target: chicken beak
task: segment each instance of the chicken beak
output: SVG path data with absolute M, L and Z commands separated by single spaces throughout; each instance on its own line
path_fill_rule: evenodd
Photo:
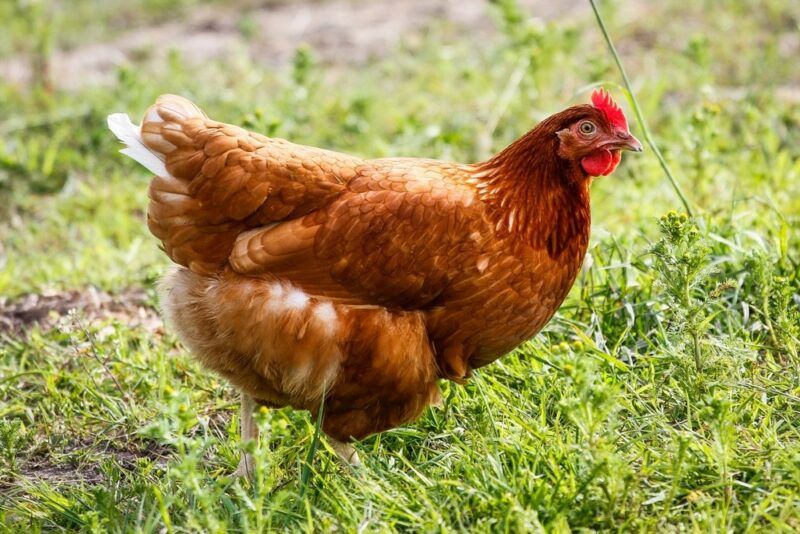
M 618 135 L 620 139 L 618 144 L 618 148 L 622 150 L 628 150 L 636 152 L 643 152 L 643 147 L 640 141 L 635 137 L 629 133 L 625 132 Z

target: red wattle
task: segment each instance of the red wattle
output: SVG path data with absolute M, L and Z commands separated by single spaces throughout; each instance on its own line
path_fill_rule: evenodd
M 585 157 L 581 160 L 581 164 L 585 172 L 591 176 L 597 176 L 604 175 L 612 163 L 612 153 L 608 150 L 601 150 Z
M 619 150 L 611 151 L 603 149 L 583 158 L 581 162 L 582 167 L 587 174 L 591 176 L 596 176 L 607 175 L 614 171 L 621 159 L 621 154 Z
M 612 162 L 610 167 L 605 174 L 606 175 L 612 173 L 621 161 L 621 150 L 613 150 L 612 153 Z

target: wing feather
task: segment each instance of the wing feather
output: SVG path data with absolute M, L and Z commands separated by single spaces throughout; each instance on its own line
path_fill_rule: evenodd
M 234 270 L 243 274 L 272 276 L 288 280 L 314 295 L 355 304 L 385 306 L 402 309 L 418 309 L 432 304 L 452 279 L 465 269 L 467 258 L 474 254 L 478 245 L 470 236 L 483 234 L 487 227 L 482 208 L 475 201 L 475 193 L 469 185 L 448 182 L 437 173 L 430 173 L 402 160 L 379 161 L 348 185 L 348 191 L 323 209 L 303 218 L 252 231 L 240 236 L 232 252 L 230 262 Z M 435 190 L 437 202 L 427 201 Z M 389 186 L 376 190 L 374 184 L 384 184 Z

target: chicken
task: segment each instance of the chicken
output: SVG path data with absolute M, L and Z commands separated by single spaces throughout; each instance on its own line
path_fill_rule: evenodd
M 323 428 L 340 457 L 355 464 L 359 459 L 350 442 L 412 421 L 439 398 L 438 379 L 464 383 L 474 369 L 487 365 L 537 333 L 548 322 L 570 290 L 586 253 L 590 228 L 589 186 L 593 177 L 610 174 L 620 162 L 620 150 L 641 151 L 641 144 L 630 134 L 624 114 L 606 91 L 592 93 L 592 104 L 574 106 L 548 118 L 487 162 L 469 165 L 425 159 L 399 158 L 367 160 L 264 136 L 212 120 L 186 98 L 164 94 L 147 111 L 140 127 L 122 113 L 109 116 L 109 127 L 127 146 L 123 151 L 156 174 L 149 187 L 148 227 L 177 267 L 161 281 L 161 301 L 167 319 L 184 343 L 203 364 L 242 391 L 242 438 L 255 438 L 254 406 L 290 406 L 317 414 L 324 400 Z M 249 469 L 245 456 L 240 471 Z

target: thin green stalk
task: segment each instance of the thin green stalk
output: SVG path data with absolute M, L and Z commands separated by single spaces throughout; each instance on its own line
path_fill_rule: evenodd
M 693 212 L 685 195 L 652 137 L 624 67 L 617 52 L 608 32 L 594 0 L 589 0 L 594 13 L 604 38 L 620 72 L 631 102 L 636 118 L 642 129 L 644 136 L 646 142 L 656 156 L 672 187 L 682 203 L 684 208 L 689 216 L 693 216 Z
M 700 341 L 698 334 L 696 332 L 692 332 L 691 336 L 693 341 L 693 353 L 697 372 L 699 373 L 702 369 Z
M 324 387 L 322 393 L 319 409 L 316 420 L 314 435 L 302 468 L 300 480 L 300 497 L 302 498 L 306 491 L 311 475 L 313 459 L 318 448 L 324 414 L 324 405 L 326 393 L 326 387 Z
M 683 308 L 686 310 L 694 310 L 690 312 L 692 320 L 690 321 L 691 329 L 690 334 L 692 339 L 693 353 L 696 369 L 698 373 L 701 371 L 701 355 L 699 334 L 696 329 L 696 324 L 694 319 L 698 311 L 692 307 L 692 302 L 690 290 L 690 283 L 685 269 L 683 269 L 684 291 Z

